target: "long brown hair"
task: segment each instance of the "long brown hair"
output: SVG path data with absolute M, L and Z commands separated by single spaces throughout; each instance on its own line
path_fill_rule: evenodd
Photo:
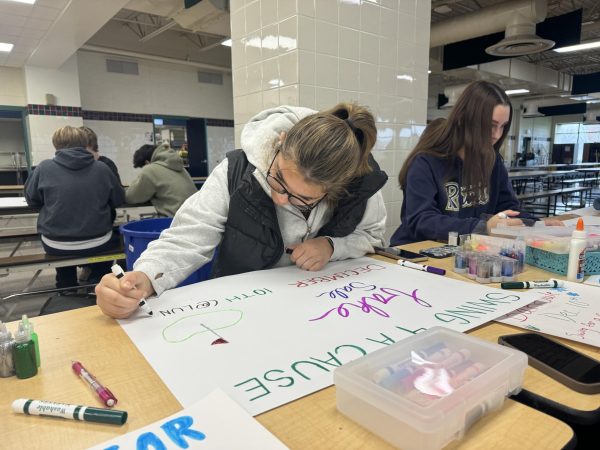
M 428 125 L 415 147 L 405 161 L 398 177 L 399 183 L 402 189 L 406 188 L 407 173 L 410 166 L 416 157 L 421 154 L 427 154 L 448 160 L 448 171 L 458 157 L 459 150 L 464 149 L 464 157 L 461 185 L 473 191 L 469 194 L 477 196 L 487 188 L 497 154 L 503 143 L 510 128 L 512 117 L 512 106 L 508 97 L 502 89 L 493 83 L 485 81 L 476 81 L 469 84 L 460 96 L 446 120 L 437 121 L 435 125 L 428 130 L 433 124 Z M 499 140 L 492 145 L 491 135 L 492 131 L 492 119 L 494 108 L 499 105 L 509 106 L 510 112 L 509 119 Z
M 347 185 L 353 178 L 365 175 L 371 170 L 367 159 L 376 141 L 377 130 L 373 116 L 367 108 L 353 103 L 340 103 L 331 109 L 313 114 L 302 119 L 290 129 L 280 149 L 283 157 L 294 162 L 307 182 L 322 186 L 327 193 L 327 202 L 334 202 L 344 193 Z

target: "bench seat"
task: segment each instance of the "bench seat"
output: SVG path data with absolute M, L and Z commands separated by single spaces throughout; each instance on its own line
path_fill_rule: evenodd
M 7 274 L 11 272 L 36 270 L 37 269 L 53 268 L 77 265 L 91 264 L 106 261 L 125 259 L 125 254 L 122 247 L 118 247 L 113 249 L 90 256 L 54 256 L 43 253 L 28 255 L 12 256 L 0 258 L 0 274 Z
M 591 186 L 583 186 L 581 187 L 574 187 L 558 189 L 545 190 L 541 191 L 518 194 L 517 197 L 521 204 L 521 208 L 524 209 L 523 204 L 528 200 L 533 200 L 543 198 L 547 198 L 545 215 L 550 216 L 551 204 L 553 204 L 553 215 L 556 215 L 556 211 L 558 200 L 558 196 L 562 196 L 572 194 L 580 194 L 580 203 L 583 205 L 585 201 L 584 194 L 591 192 L 592 188 Z

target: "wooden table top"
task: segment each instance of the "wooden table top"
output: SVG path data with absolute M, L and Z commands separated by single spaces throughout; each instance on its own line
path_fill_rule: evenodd
M 37 376 L 22 381 L 14 377 L 0 379 L 0 425 L 1 447 L 8 449 L 37 448 L 54 449 L 85 448 L 157 421 L 180 410 L 181 406 L 116 321 L 103 315 L 96 306 L 31 319 L 39 337 L 42 366 Z M 332 386 L 259 415 L 255 418 L 291 449 L 392 449 L 390 445 L 338 412 L 335 403 L 335 387 Z M 572 429 L 560 421 L 507 398 L 502 409 L 483 418 L 470 429 L 463 440 L 451 444 L 449 448 L 472 449 L 488 449 L 561 448 L 573 437 Z M 31 398 L 78 404 L 97 405 L 96 398 L 86 385 L 71 371 L 71 360 L 80 360 L 95 373 L 102 373 L 101 381 L 114 392 L 119 401 L 117 408 L 129 411 L 129 421 L 122 427 L 110 425 L 51 418 L 31 417 L 10 412 L 10 403 L 17 398 Z M 525 387 L 539 393 L 546 393 L 554 399 L 570 403 L 582 409 L 591 408 L 598 402 L 598 396 L 583 396 L 568 390 L 534 369 L 528 368 L 526 372 Z M 504 324 L 490 323 L 473 330 L 472 334 L 494 342 L 499 335 L 520 331 Z M 539 278 L 538 269 L 530 269 L 521 275 L 522 279 Z M 405 247 L 412 250 L 433 246 L 434 242 L 423 242 Z M 451 267 L 452 258 L 436 261 L 435 266 Z M 589 347 L 582 350 L 591 355 L 598 351 Z M 466 279 L 449 271 L 448 277 Z

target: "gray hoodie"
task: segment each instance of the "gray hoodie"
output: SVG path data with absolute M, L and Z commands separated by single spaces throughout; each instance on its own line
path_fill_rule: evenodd
M 162 144 L 155 149 L 152 155 L 151 162 L 142 168 L 140 175 L 136 178 L 126 190 L 126 202 L 132 204 L 143 203 L 150 201 L 160 215 L 172 217 L 187 198 L 198 191 L 195 184 L 187 171 L 180 156 L 166 144 Z
M 94 160 L 93 154 L 82 148 L 72 148 L 57 151 L 54 158 L 42 161 L 27 180 L 24 191 L 27 203 L 31 206 L 40 208 L 38 219 L 38 232 L 44 236 L 57 241 L 77 241 L 95 238 L 107 234 L 112 228 L 111 209 L 120 206 L 124 201 L 124 192 L 117 178 L 106 164 Z
M 175 286 L 211 259 L 214 251 L 220 242 L 228 214 L 229 198 L 227 174 L 228 162 L 226 157 L 211 173 L 200 191 L 187 199 L 175 216 L 171 228 L 164 231 L 159 239 L 152 242 L 134 265 L 134 269 L 144 272 L 151 280 L 157 295 Z M 271 192 L 265 177 L 270 162 L 274 155 L 273 145 L 279 137 L 280 131 L 287 131 L 302 118 L 315 112 L 307 108 L 282 106 L 259 113 L 244 127 L 241 137 L 242 147 L 250 163 L 256 167 L 254 176 L 267 194 Z M 330 260 L 339 260 L 359 257 L 373 251 L 373 246 L 384 246 L 386 212 L 381 192 L 377 192 L 369 200 L 362 220 L 352 234 L 341 238 L 333 238 L 335 250 Z M 307 219 L 292 205 L 275 205 L 279 224 L 285 246 L 294 245 L 315 237 L 321 227 L 327 223 L 333 212 L 326 202 L 320 202 Z M 292 265 L 289 255 L 284 254 L 276 266 Z

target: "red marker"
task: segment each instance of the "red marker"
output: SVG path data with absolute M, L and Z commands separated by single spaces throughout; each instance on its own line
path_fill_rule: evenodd
M 116 397 L 112 394 L 110 390 L 100 384 L 96 378 L 90 373 L 86 370 L 80 362 L 74 361 L 72 363 L 72 367 L 75 373 L 81 377 L 96 393 L 98 396 L 107 407 L 111 407 L 116 405 L 117 401 Z

